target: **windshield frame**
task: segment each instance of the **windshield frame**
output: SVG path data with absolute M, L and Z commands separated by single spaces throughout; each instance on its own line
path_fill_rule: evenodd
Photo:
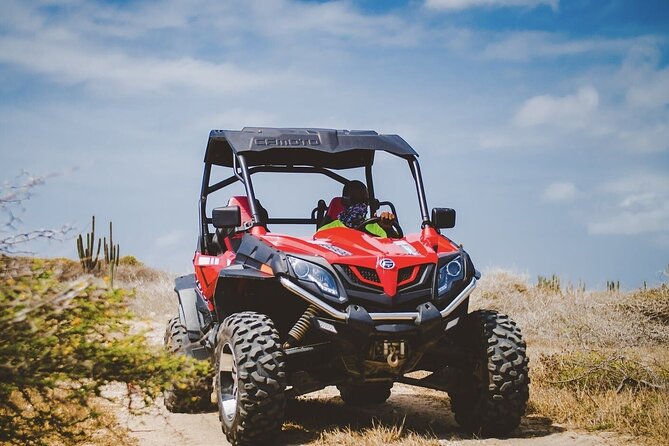
M 318 223 L 315 218 L 270 218 L 261 223 L 261 215 L 256 200 L 252 179 L 252 175 L 259 173 L 297 173 L 318 174 L 326 176 L 344 185 L 350 180 L 332 169 L 318 166 L 290 165 L 258 165 L 249 167 L 243 153 L 238 153 L 233 156 L 233 175 L 210 185 L 211 173 L 213 163 L 205 162 L 199 206 L 200 210 L 201 245 L 205 244 L 211 234 L 209 227 L 213 220 L 206 215 L 207 198 L 210 195 L 240 181 L 244 186 L 252 216 L 252 227 L 267 224 L 292 224 L 305 225 Z M 397 156 L 408 162 L 416 188 L 420 209 L 422 222 L 421 227 L 432 226 L 429 215 L 420 167 L 416 157 Z M 370 200 L 370 208 L 372 215 L 378 210 L 379 202 L 375 199 L 372 167 L 373 163 L 373 157 L 368 164 L 364 165 L 366 185 Z M 202 250 L 206 246 L 201 246 Z

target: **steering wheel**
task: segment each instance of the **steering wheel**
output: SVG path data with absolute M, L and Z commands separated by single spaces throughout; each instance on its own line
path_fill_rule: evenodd
M 367 232 L 365 228 L 368 224 L 378 223 L 382 221 L 381 217 L 376 216 L 367 219 L 362 222 L 355 227 L 356 230 L 361 230 Z M 395 231 L 399 238 L 403 238 L 403 231 L 399 224 L 398 219 L 394 219 L 391 226 Z

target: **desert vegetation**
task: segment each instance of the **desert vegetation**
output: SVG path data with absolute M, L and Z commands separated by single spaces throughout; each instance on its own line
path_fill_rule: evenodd
M 534 284 L 525 276 L 498 269 L 486 272 L 472 298 L 470 309 L 491 308 L 511 315 L 521 326 L 528 345 L 531 361 L 531 393 L 528 416 L 516 434 L 522 437 L 544 435 L 551 432 L 551 423 L 558 423 L 565 428 L 594 432 L 615 432 L 621 435 L 620 445 L 626 443 L 629 435 L 636 442 L 651 444 L 669 444 L 669 432 L 664 421 L 669 410 L 669 285 L 622 292 L 619 287 L 600 291 L 586 291 L 585 285 L 564 283 L 556 275 Z M 348 444 L 437 445 L 440 439 L 456 440 L 468 438 L 458 432 L 456 422 L 447 418 L 449 401 L 446 395 L 424 389 L 411 388 L 411 394 L 401 385 L 396 385 L 390 402 L 380 407 L 352 410 L 340 404 L 336 391 L 324 391 L 315 396 L 303 397 L 290 406 L 284 429 L 284 440 L 289 443 L 329 445 Z M 123 286 L 138 288 L 137 299 L 131 306 L 136 312 L 154 321 L 159 331 L 175 311 L 172 294 L 173 284 L 169 275 L 143 267 L 139 268 L 120 266 Z M 435 414 L 445 414 L 438 419 Z
M 105 408 L 104 389 L 112 382 L 124 383 L 128 396 L 146 405 L 172 385 L 186 385 L 190 380 L 208 372 L 208 365 L 168 355 L 161 349 L 149 345 L 144 334 L 133 321 L 134 317 L 126 303 L 135 297 L 126 290 L 112 289 L 104 279 L 84 274 L 79 263 L 67 259 L 47 260 L 2 255 L 0 259 L 0 440 L 3 444 L 34 445 L 108 444 L 132 441 L 116 422 L 113 412 Z
M 539 282 L 536 286 L 529 285 L 526 278 L 497 269 L 486 275 L 475 295 L 471 306 L 493 308 L 512 315 L 523 329 L 531 357 L 532 383 L 529 413 L 545 415 L 555 422 L 593 431 L 610 430 L 633 436 L 652 444 L 669 444 L 669 430 L 665 417 L 669 412 L 669 288 L 665 283 L 656 288 L 648 288 L 625 292 L 609 284 L 606 291 L 586 291 L 584 286 L 560 287 L 557 276 Z
M 163 354 L 160 348 L 165 321 L 175 313 L 172 275 L 149 268 L 132 256 L 120 257 L 116 271 L 116 291 L 110 288 L 106 269 L 85 273 L 80 263 L 65 259 L 48 260 L 3 256 L 0 261 L 0 332 L 3 363 L 0 367 L 0 440 L 16 444 L 105 444 L 134 441 L 117 422 L 118 404 L 112 406 L 103 399 L 105 386 L 114 381 L 124 383 L 125 401 L 153 402 L 178 374 L 191 380 L 207 369 Z M 584 286 L 561 283 L 556 276 L 534 285 L 525 277 L 502 270 L 487 271 L 472 299 L 469 308 L 491 308 L 512 315 L 523 329 L 531 359 L 531 394 L 527 425 L 537 418 L 572 429 L 616 432 L 646 444 L 669 444 L 669 430 L 665 422 L 669 407 L 669 285 L 623 292 L 617 287 L 603 291 L 586 291 Z M 421 389 L 408 396 L 396 385 L 399 394 L 379 410 L 352 412 L 339 404 L 335 392 L 299 400 L 290 407 L 284 430 L 285 441 L 312 444 L 350 444 L 437 445 L 440 439 L 468 438 L 458 433 L 456 424 L 421 415 L 414 402 L 418 400 L 448 414 L 448 396 Z

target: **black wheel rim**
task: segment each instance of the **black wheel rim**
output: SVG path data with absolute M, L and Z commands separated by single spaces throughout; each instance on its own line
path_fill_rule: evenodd
M 218 398 L 219 410 L 221 414 L 221 418 L 227 425 L 231 425 L 234 420 L 237 410 L 238 399 L 237 366 L 236 359 L 232 348 L 229 343 L 226 343 L 221 350 L 219 361 L 219 368 L 218 373 L 219 385 Z M 227 370 L 229 364 L 231 370 Z

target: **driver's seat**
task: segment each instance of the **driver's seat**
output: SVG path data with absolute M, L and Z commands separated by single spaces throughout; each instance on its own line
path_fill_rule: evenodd
M 333 197 L 328 206 L 324 216 L 319 223 L 319 227 L 323 226 L 333 221 L 338 219 L 339 214 L 345 209 L 343 202 L 343 197 Z

